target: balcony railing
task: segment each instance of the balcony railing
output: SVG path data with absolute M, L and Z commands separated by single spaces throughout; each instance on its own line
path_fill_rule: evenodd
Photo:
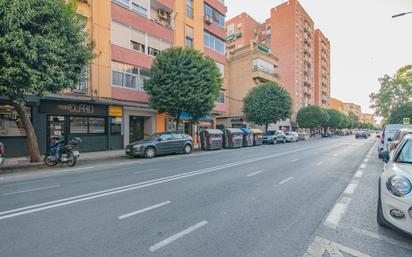
M 192 7 L 188 5 L 186 5 L 186 16 L 193 19 L 194 15 L 193 17 L 193 7 Z
M 278 74 L 274 71 L 264 67 L 260 65 L 254 65 L 253 67 L 253 71 L 255 72 L 260 71 L 264 73 L 268 74 L 275 77 L 278 77 Z

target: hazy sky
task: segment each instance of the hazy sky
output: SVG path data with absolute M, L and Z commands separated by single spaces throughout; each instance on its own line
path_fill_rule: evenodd
M 392 74 L 400 67 L 407 64 L 412 64 L 412 14 L 392 19 L 391 15 L 404 12 L 412 11 L 412 0 L 299 0 L 302 5 L 315 22 L 315 28 L 320 28 L 329 39 L 331 43 L 331 96 L 346 102 L 353 102 L 361 105 L 363 112 L 373 112 L 369 108 L 369 94 L 379 89 L 378 78 L 386 74 Z M 270 9 L 285 1 L 279 0 L 225 0 L 228 9 L 227 20 L 245 11 L 261 23 L 270 16 Z

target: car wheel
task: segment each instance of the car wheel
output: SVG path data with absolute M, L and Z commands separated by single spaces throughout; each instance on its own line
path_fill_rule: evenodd
M 377 222 L 379 226 L 386 227 L 386 221 L 383 214 L 381 199 L 380 185 L 381 183 L 379 179 L 379 194 L 378 198 L 377 215 Z
M 278 144 L 278 142 L 276 138 L 274 138 L 272 144 Z
M 184 153 L 186 154 L 190 154 L 192 151 L 192 146 L 190 144 L 186 144 L 184 148 Z
M 156 153 L 156 151 L 154 147 L 150 147 L 146 148 L 146 149 L 144 153 L 145 158 L 149 159 L 155 157 Z
M 283 142 L 284 145 L 286 143 L 286 139 L 284 137 Z

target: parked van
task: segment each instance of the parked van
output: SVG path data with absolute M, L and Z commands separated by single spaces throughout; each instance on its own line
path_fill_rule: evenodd
M 412 125 L 394 124 L 387 124 L 382 131 L 380 138 L 380 141 L 378 145 L 378 153 L 384 150 L 388 149 L 388 140 L 389 138 L 393 139 L 393 138 L 398 131 L 402 128 L 412 128 Z

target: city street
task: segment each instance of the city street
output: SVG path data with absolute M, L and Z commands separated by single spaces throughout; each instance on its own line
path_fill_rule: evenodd
M 377 159 L 375 139 L 355 140 L 352 136 L 294 143 L 209 152 L 198 151 L 190 155 L 174 155 L 147 160 L 143 159 L 131 159 L 123 162 L 113 161 L 79 165 L 73 169 L 64 168 L 8 174 L 0 176 L 0 256 L 9 257 L 29 256 L 33 257 L 60 256 L 140 256 L 213 257 L 317 256 L 412 256 L 412 241 L 376 224 L 377 180 L 383 164 Z

